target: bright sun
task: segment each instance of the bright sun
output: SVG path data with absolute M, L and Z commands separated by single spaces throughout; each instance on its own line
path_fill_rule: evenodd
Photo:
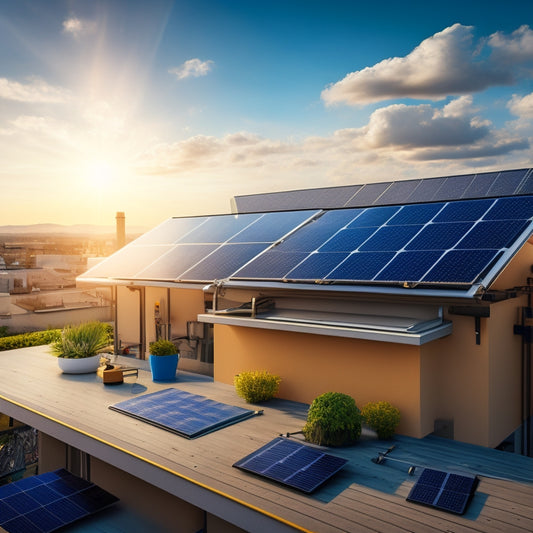
M 88 163 L 86 167 L 85 177 L 91 188 L 100 189 L 110 185 L 116 177 L 116 173 L 112 164 L 104 160 L 93 160 Z

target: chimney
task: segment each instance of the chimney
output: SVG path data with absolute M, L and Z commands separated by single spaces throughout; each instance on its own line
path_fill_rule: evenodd
M 125 221 L 125 212 L 117 212 L 116 217 L 116 239 L 117 251 L 121 248 L 126 244 Z

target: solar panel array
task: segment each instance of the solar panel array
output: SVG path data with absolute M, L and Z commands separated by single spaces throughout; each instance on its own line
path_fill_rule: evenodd
M 111 405 L 109 408 L 174 433 L 183 437 L 193 439 L 246 419 L 254 415 L 255 411 L 225 404 L 197 395 L 173 388 L 169 388 L 156 392 L 143 395 Z
M 463 475 L 425 468 L 416 483 L 412 488 L 407 498 L 407 501 L 418 503 L 456 514 L 464 514 L 470 501 L 473 496 L 477 486 L 478 478 L 472 475 Z
M 279 437 L 235 463 L 234 467 L 253 473 L 306 493 L 311 493 L 333 476 L 347 463 L 347 459 L 328 454 L 319 449 L 280 437 Z
M 0 487 L 0 527 L 10 533 L 49 533 L 106 508 L 119 500 L 96 485 L 73 475 L 64 469 L 60 470 L 26 478 Z
M 433 284 L 472 285 L 519 239 L 525 240 L 530 234 L 524 231 L 530 227 L 533 214 L 533 196 L 517 197 L 377 207 L 354 209 L 330 210 L 261 255 L 236 272 L 231 278 L 247 280 L 282 280 L 286 281 L 397 284 Z
M 526 169 L 505 170 L 504 171 L 421 179 L 390 181 L 360 185 L 319 188 L 250 195 L 235 196 L 233 200 L 236 212 L 242 213 L 268 211 L 278 211 L 294 209 L 325 209 L 349 207 L 361 207 L 468 199 L 491 198 L 504 196 L 533 194 L 533 169 Z
M 109 278 L 154 280 L 165 281 L 208 282 L 227 277 L 274 243 L 289 233 L 318 212 L 309 210 L 280 213 L 262 213 L 239 215 L 222 215 L 206 217 L 172 218 L 139 238 L 89 270 L 80 278 Z

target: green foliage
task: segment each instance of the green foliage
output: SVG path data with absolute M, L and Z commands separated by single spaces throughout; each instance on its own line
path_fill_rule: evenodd
M 151 343 L 150 344 L 150 354 L 156 356 L 162 356 L 173 355 L 177 353 L 178 351 L 175 346 L 170 340 L 160 339 Z
M 244 371 L 234 377 L 234 384 L 237 394 L 248 403 L 257 403 L 270 400 L 277 393 L 281 382 L 281 378 L 266 371 Z
M 67 326 L 61 331 L 61 335 L 59 340 L 51 345 L 52 354 L 58 357 L 69 358 L 87 358 L 98 354 L 112 342 L 112 327 L 102 322 L 92 321 L 73 326 Z
M 8 326 L 0 326 L 0 338 L 2 338 L 8 336 Z
M 33 332 L 0 338 L 0 351 L 4 351 L 27 347 L 45 345 L 50 344 L 59 340 L 61 336 L 61 330 L 57 329 L 52 329 L 50 330 Z
M 400 421 L 400 411 L 388 402 L 384 401 L 378 402 L 368 402 L 362 409 L 362 415 L 365 423 L 377 433 L 379 439 L 386 440 L 392 438 Z
M 346 394 L 335 392 L 327 392 L 314 399 L 309 409 L 306 423 L 302 430 L 306 440 L 316 444 L 328 446 L 343 446 L 355 443 L 360 438 L 362 421 L 361 413 L 352 397 Z

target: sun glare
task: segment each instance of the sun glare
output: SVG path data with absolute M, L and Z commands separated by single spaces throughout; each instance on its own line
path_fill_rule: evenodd
M 85 177 L 89 186 L 94 189 L 100 189 L 110 185 L 115 177 L 115 170 L 109 162 L 104 160 L 95 160 L 88 163 L 86 168 Z

